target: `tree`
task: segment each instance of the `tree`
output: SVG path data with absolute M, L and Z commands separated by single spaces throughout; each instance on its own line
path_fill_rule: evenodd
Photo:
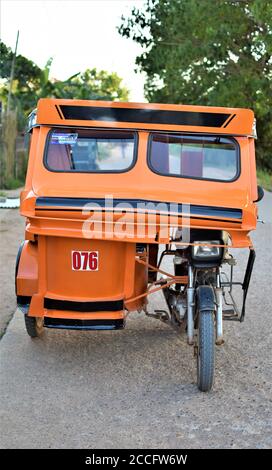
M 35 63 L 21 55 L 16 56 L 14 79 L 18 82 L 18 85 L 20 89 L 28 87 L 30 83 L 34 84 L 39 81 L 41 72 L 41 70 Z M 4 80 L 8 80 L 10 76 L 12 57 L 13 59 L 13 51 L 8 47 L 0 40 L 0 78 Z
M 0 41 L 0 99 L 4 106 L 4 110 L 2 124 L 0 135 L 0 182 L 3 187 L 8 187 L 14 182 L 15 170 L 16 136 L 16 127 L 20 130 L 24 130 L 27 116 L 36 106 L 39 98 L 50 97 L 57 98 L 115 100 L 128 100 L 128 91 L 122 84 L 122 79 L 115 73 L 109 73 L 105 71 L 98 71 L 94 68 L 88 69 L 84 72 L 76 74 L 64 81 L 50 79 L 50 70 L 53 58 L 50 58 L 43 69 L 39 68 L 34 62 L 20 55 L 16 57 L 14 74 L 14 78 L 12 83 L 11 108 L 8 113 L 6 107 L 9 88 L 10 73 L 13 55 L 12 50 Z
M 129 91 L 122 84 L 122 80 L 115 72 L 111 73 L 104 71 L 98 71 L 94 68 L 76 74 L 64 81 L 50 79 L 50 70 L 53 58 L 50 58 L 43 69 L 40 68 L 30 60 L 20 55 L 16 56 L 14 79 L 12 89 L 12 98 L 13 108 L 17 108 L 19 116 L 19 127 L 21 130 L 24 126 L 26 117 L 36 105 L 39 98 L 47 97 L 79 99 L 128 100 Z M 7 99 L 10 71 L 13 54 L 12 50 L 6 46 L 3 42 L 0 42 L 0 49 L 1 55 L 0 64 L 1 78 L 0 87 L 0 97 L 5 105 Z
M 232 1 L 222 0 L 148 0 L 144 10 L 133 8 L 130 18 L 123 18 L 119 31 L 122 36 L 131 38 L 143 47 L 143 52 L 136 60 L 137 67 L 147 74 L 145 89 L 146 96 L 150 101 L 237 107 L 251 107 L 257 116 L 257 127 L 259 139 L 257 143 L 257 154 L 259 164 L 272 171 L 272 4 L 270 0 Z
M 42 71 L 35 63 L 21 55 L 16 56 L 14 78 L 12 86 L 12 107 L 18 109 L 18 125 L 21 130 L 25 124 L 25 115 L 34 107 L 35 97 L 35 91 L 38 87 L 41 79 Z M 6 104 L 8 95 L 11 66 L 13 55 L 11 48 L 7 47 L 4 43 L 0 41 L 0 98 L 4 105 Z
M 89 99 L 116 100 L 125 101 L 128 101 L 129 92 L 122 84 L 122 79 L 115 73 L 109 73 L 103 70 L 98 72 L 96 68 L 88 69 L 84 72 L 76 74 L 65 81 L 61 82 L 55 80 L 53 93 L 55 97 L 60 98 Z

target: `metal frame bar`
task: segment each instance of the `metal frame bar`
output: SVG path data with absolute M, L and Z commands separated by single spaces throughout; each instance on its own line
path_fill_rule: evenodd
M 136 257 L 135 260 L 139 263 L 144 265 L 150 269 L 151 269 L 164 275 L 168 277 L 165 277 L 167 278 L 160 281 L 156 281 L 150 285 L 147 291 L 147 292 L 131 298 L 125 301 L 125 305 L 141 298 L 145 297 L 158 291 L 166 288 L 174 284 L 178 283 L 187 284 L 188 280 L 188 276 L 175 276 L 154 266 L 143 260 Z M 159 284 L 159 286 L 152 290 L 153 285 L 154 286 L 158 286 Z
M 216 287 L 215 291 L 217 307 L 216 305 L 216 344 L 219 345 L 223 344 L 224 340 L 223 339 L 223 310 L 222 305 L 223 301 L 222 294 L 222 289 L 220 279 L 220 268 L 218 267 L 216 275 Z
M 176 252 L 176 250 L 170 250 L 166 248 L 161 254 L 159 260 L 158 264 L 158 268 L 159 268 L 161 264 L 164 257 L 165 256 L 170 255 L 174 255 Z
M 248 290 L 255 261 L 256 257 L 256 253 L 254 249 L 250 247 L 250 250 L 246 268 L 243 282 L 233 282 L 233 265 L 231 265 L 230 270 L 230 280 L 225 282 L 221 282 L 221 285 L 223 288 L 229 286 L 230 288 L 228 294 L 232 302 L 230 303 L 226 301 L 224 291 L 223 293 L 225 304 L 233 307 L 234 311 L 237 316 L 236 320 L 242 322 L 244 321 L 245 316 L 246 302 Z M 232 292 L 232 288 L 234 285 L 238 285 L 242 287 L 243 293 L 243 300 L 241 312 L 239 309 L 233 297 Z M 223 274 L 227 277 L 226 273 L 221 273 Z
M 242 285 L 243 293 L 243 302 L 241 314 L 240 318 L 240 322 L 243 322 L 245 317 L 245 313 L 246 301 L 248 290 L 255 261 L 256 257 L 256 253 L 254 249 L 250 249 L 246 270 L 243 283 Z
M 187 341 L 189 345 L 193 345 L 194 343 L 194 306 L 195 308 L 194 299 L 194 295 L 195 291 L 194 284 L 195 279 L 193 267 L 190 265 L 188 266 L 189 282 L 187 290 Z
M 139 263 L 144 265 L 149 268 L 166 276 L 166 278 L 160 281 L 156 281 L 149 286 L 147 292 L 129 299 L 125 301 L 125 305 L 129 303 L 169 287 L 173 284 L 178 283 L 187 284 L 187 322 L 188 320 L 187 329 L 188 344 L 193 344 L 193 314 L 192 309 L 194 305 L 193 301 L 194 293 L 194 273 L 192 267 L 189 266 L 188 276 L 175 276 L 159 268 L 152 265 L 140 258 L 136 257 L 135 260 Z M 234 309 L 238 321 L 243 322 L 245 317 L 245 311 L 247 295 L 256 256 L 255 250 L 251 248 L 249 254 L 247 265 L 244 277 L 243 283 L 233 281 L 233 264 L 230 268 L 231 270 L 230 281 L 219 283 L 218 272 L 217 275 L 217 281 L 216 290 L 218 295 L 217 300 L 221 297 L 221 287 L 230 287 L 228 293 L 233 304 L 226 302 L 224 292 L 223 294 L 226 305 L 231 305 Z M 240 313 L 232 294 L 232 285 L 241 285 L 243 292 L 243 300 L 242 309 Z M 221 304 L 218 313 L 218 318 L 219 322 L 217 334 L 219 342 L 221 342 L 223 334 L 223 327 L 220 321 L 221 309 Z M 162 253 L 168 254 L 168 250 Z M 156 287 L 153 290 L 152 287 Z

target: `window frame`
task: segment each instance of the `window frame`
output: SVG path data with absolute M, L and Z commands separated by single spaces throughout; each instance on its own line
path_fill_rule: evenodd
M 57 127 L 53 127 L 48 131 L 44 148 L 43 157 L 43 164 L 46 169 L 47 170 L 53 173 L 78 174 L 89 174 L 93 175 L 98 174 L 108 174 L 115 173 L 119 174 L 126 173 L 132 169 L 136 165 L 138 152 L 138 143 L 139 139 L 138 132 L 135 130 L 120 129 L 89 127 L 82 127 L 78 126 L 74 127 L 58 126 Z M 134 142 L 133 157 L 130 166 L 123 170 L 101 170 L 95 171 L 73 170 L 55 170 L 50 167 L 47 162 L 47 158 L 51 135 L 56 131 L 61 130 L 59 129 L 75 132 L 78 130 L 88 130 L 116 132 L 123 132 L 128 134 L 132 134 L 134 138 Z
M 149 169 L 154 173 L 160 176 L 167 177 L 174 177 L 184 179 L 215 182 L 226 183 L 231 183 L 235 181 L 240 177 L 241 173 L 241 163 L 240 146 L 236 139 L 232 136 L 219 134 L 202 134 L 198 133 L 170 132 L 153 132 L 155 131 L 149 133 L 147 151 L 147 164 Z M 229 140 L 233 142 L 236 150 L 236 154 L 237 170 L 235 176 L 231 179 L 224 180 L 212 178 L 180 175 L 175 174 L 171 173 L 163 173 L 159 172 L 152 166 L 151 159 L 151 153 L 153 136 L 158 134 L 163 135 L 175 136 L 200 137 L 212 137 L 216 138 L 221 137 Z

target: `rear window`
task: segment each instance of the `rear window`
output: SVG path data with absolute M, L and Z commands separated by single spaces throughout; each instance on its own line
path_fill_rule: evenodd
M 73 172 L 88 172 L 92 173 L 107 172 L 123 172 L 128 170 L 133 166 L 135 157 L 136 134 L 132 132 L 120 131 L 111 131 L 84 129 L 55 129 L 50 132 L 45 157 L 45 163 L 47 168 L 52 171 Z
M 239 171 L 239 160 L 238 145 L 233 139 L 216 136 L 199 136 L 181 135 L 159 134 L 151 134 L 148 159 L 150 168 L 155 172 L 162 175 L 222 181 L 232 181 L 238 177 Z

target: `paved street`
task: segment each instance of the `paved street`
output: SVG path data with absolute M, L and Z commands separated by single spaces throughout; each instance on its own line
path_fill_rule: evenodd
M 196 374 L 192 348 L 188 347 L 185 340 L 160 322 L 135 313 L 128 319 L 126 330 L 115 332 L 86 332 L 47 330 L 41 339 L 31 340 L 24 330 L 23 314 L 16 311 L 1 341 L 1 448 L 127 448 L 131 447 L 164 448 L 267 448 L 272 446 L 271 343 L 271 224 L 272 194 L 266 192 L 260 207 L 260 218 L 267 220 L 265 225 L 259 224 L 253 237 L 257 253 L 257 258 L 248 298 L 246 318 L 244 324 L 232 323 L 225 324 L 225 345 L 216 349 L 216 378 L 213 391 L 207 395 L 199 392 L 195 384 Z M 18 210 L 1 211 L 1 325 L 3 333 L 14 310 L 14 257 L 23 235 L 24 220 L 18 218 Z M 237 255 L 240 261 L 238 271 L 241 275 L 246 262 L 247 253 L 239 251 Z M 152 300 L 150 309 L 164 305 L 161 296 L 156 294 Z

